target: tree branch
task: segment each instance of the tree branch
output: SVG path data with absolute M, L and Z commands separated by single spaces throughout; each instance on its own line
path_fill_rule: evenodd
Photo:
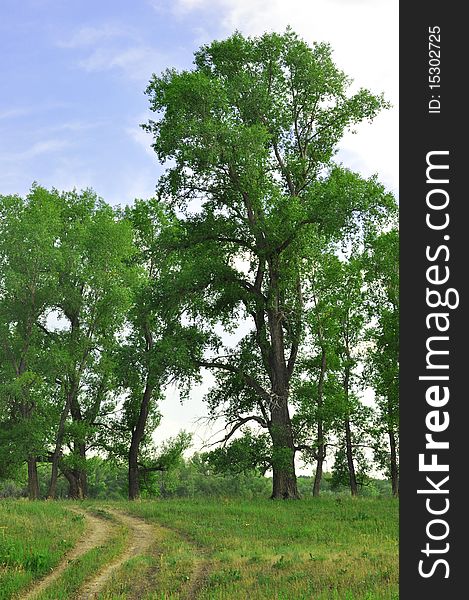
M 137 465 L 140 471 L 144 473 L 151 472 L 156 472 L 158 471 L 163 472 L 168 470 L 168 467 L 165 466 L 160 464 L 152 467 L 148 467 L 144 465 L 141 463 L 137 463 Z
M 212 360 L 195 360 L 196 364 L 201 367 L 210 368 L 215 368 L 227 371 L 241 376 L 251 388 L 255 390 L 262 398 L 268 402 L 271 400 L 270 396 L 258 382 L 251 376 L 242 372 L 234 366 Z
M 276 158 L 281 170 L 286 178 L 288 188 L 291 195 L 294 196 L 296 195 L 295 188 L 290 174 L 287 169 L 278 149 L 278 146 L 276 142 L 273 142 L 272 144 Z
M 312 224 L 316 222 L 316 219 L 312 218 L 304 219 L 296 224 L 295 228 L 293 233 L 289 236 L 276 248 L 276 252 L 279 254 L 284 250 L 294 241 L 298 234 L 299 230 L 303 227 L 308 224 Z
M 306 444 L 301 444 L 299 445 L 294 447 L 295 452 L 304 451 L 305 451 L 309 452 L 312 456 L 314 460 L 318 460 L 318 455 L 317 450 L 314 446 Z
M 208 447 L 221 443 L 225 444 L 234 434 L 239 428 L 250 421 L 255 421 L 259 423 L 263 428 L 267 428 L 267 423 L 262 418 L 255 415 L 251 415 L 241 419 L 235 423 L 231 430 L 226 434 L 224 438 L 215 442 Z M 228 423 L 229 426 L 233 423 Z

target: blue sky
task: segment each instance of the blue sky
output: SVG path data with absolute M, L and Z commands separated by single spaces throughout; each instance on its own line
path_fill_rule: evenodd
M 353 77 L 357 86 L 384 93 L 395 107 L 377 118 L 374 124 L 360 126 L 356 135 L 346 135 L 338 158 L 346 165 L 368 176 L 376 172 L 389 189 L 397 192 L 398 180 L 398 29 L 398 0 L 20 0 L 1 0 L 0 10 L 0 194 L 26 194 L 33 181 L 45 186 L 61 189 L 92 187 L 110 204 L 126 204 L 152 195 L 161 169 L 150 146 L 151 140 L 138 126 L 150 116 L 144 90 L 153 72 L 159 73 L 167 67 L 190 68 L 193 52 L 203 43 L 229 36 L 236 28 L 249 35 L 261 34 L 267 30 L 283 31 L 289 23 L 306 41 L 329 41 L 333 47 L 337 64 Z M 208 376 L 190 404 L 182 408 L 170 399 L 163 408 L 167 434 L 174 434 L 182 425 L 192 429 L 193 419 L 204 411 L 199 399 L 210 380 Z M 200 440 L 206 436 L 206 431 L 199 427 Z
M 202 43 L 229 35 L 236 27 L 249 34 L 261 33 L 267 29 L 282 30 L 289 23 L 310 42 L 316 39 L 331 41 L 338 62 L 359 84 L 384 92 L 391 101 L 397 103 L 397 0 L 280 0 L 268 2 L 261 0 L 176 0 L 172 2 L 153 0 L 21 0 L 3 0 L 0 9 L 0 70 L 0 193 L 26 193 L 34 180 L 48 187 L 66 188 L 91 186 L 110 203 L 129 203 L 136 197 L 147 197 L 153 193 L 156 180 L 161 170 L 150 148 L 150 138 L 138 127 L 148 116 L 145 88 L 151 74 L 167 67 L 188 68 L 191 64 L 193 51 Z M 345 140 L 340 158 L 350 166 L 367 174 L 378 172 L 387 186 L 397 190 L 397 114 L 396 110 L 380 117 L 374 127 L 364 126 L 359 136 Z
M 7 0 L 2 3 L 0 23 L 1 44 L 0 123 L 0 193 L 25 192 L 34 180 L 44 185 L 62 188 L 92 186 L 111 203 L 130 203 L 135 196 L 151 195 L 159 171 L 157 163 L 150 153 L 149 140 L 139 129 L 138 124 L 146 118 L 147 100 L 143 93 L 151 73 L 172 65 L 189 66 L 194 46 L 192 37 L 187 35 L 190 25 L 185 26 L 178 17 L 163 14 L 146 2 L 27 0 L 20 2 Z

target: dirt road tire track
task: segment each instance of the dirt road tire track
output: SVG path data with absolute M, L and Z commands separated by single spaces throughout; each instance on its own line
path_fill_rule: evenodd
M 116 571 L 126 562 L 133 557 L 145 554 L 155 541 L 155 531 L 152 525 L 141 519 L 113 509 L 105 508 L 106 512 L 110 514 L 119 522 L 128 528 L 130 537 L 125 549 L 115 560 L 108 564 L 92 579 L 87 582 L 80 591 L 76 600 L 91 600 L 96 598 L 105 585 Z
M 159 525 L 154 525 L 143 519 L 106 506 L 101 511 L 112 516 L 112 520 L 80 508 L 70 508 L 74 513 L 83 515 L 86 521 L 85 531 L 76 545 L 53 571 L 37 583 L 25 596 L 21 596 L 21 600 L 33 600 L 58 579 L 72 562 L 96 547 L 103 546 L 112 534 L 113 529 L 117 524 L 122 525 L 128 530 L 129 536 L 123 552 L 113 560 L 104 566 L 85 583 L 77 593 L 73 600 L 95 600 L 115 573 L 129 560 L 137 556 L 143 555 L 148 552 L 158 539 L 158 528 L 171 530 L 196 549 L 201 559 L 195 567 L 191 578 L 185 590 L 181 590 L 181 599 L 186 600 L 193 600 L 197 598 L 210 573 L 212 565 L 207 554 L 207 550 L 189 535 L 175 528 L 169 528 Z
M 208 579 L 213 566 L 209 560 L 205 558 L 201 564 L 194 570 L 193 577 L 188 588 L 183 596 L 182 595 L 183 600 L 196 600 L 199 596 L 199 594 L 204 586 Z
M 71 562 L 96 547 L 104 545 L 111 532 L 111 525 L 109 521 L 89 513 L 83 510 L 73 508 L 72 511 L 85 517 L 86 524 L 84 533 L 78 542 L 53 571 L 42 579 L 25 595 L 20 596 L 22 600 L 33 600 L 40 593 L 45 590 L 64 572 Z
M 168 525 L 164 525 L 163 527 L 171 531 L 195 549 L 199 558 L 194 567 L 191 578 L 184 590 L 181 590 L 181 600 L 197 600 L 202 589 L 208 580 L 213 568 L 213 562 L 210 556 L 208 548 L 202 545 L 198 540 L 188 533 L 176 527 L 172 527 Z

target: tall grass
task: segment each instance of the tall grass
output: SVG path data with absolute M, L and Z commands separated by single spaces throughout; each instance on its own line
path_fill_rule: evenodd
M 82 516 L 70 512 L 59 503 L 49 502 L 34 502 L 5 500 L 0 502 L 0 599 L 4 600 L 12 597 L 20 590 L 28 586 L 33 580 L 38 579 L 52 570 L 69 549 L 73 547 L 84 528 L 84 520 Z

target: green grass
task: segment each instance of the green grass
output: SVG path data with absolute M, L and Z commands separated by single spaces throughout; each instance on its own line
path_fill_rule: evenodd
M 146 556 L 133 558 L 127 562 L 121 570 L 113 576 L 99 596 L 99 600 L 115 600 L 153 598 L 169 600 L 184 598 L 190 588 L 193 575 L 199 561 L 194 550 L 194 546 L 184 540 L 174 532 L 157 529 L 155 547 Z
M 392 499 L 336 499 L 328 497 L 294 502 L 248 501 L 227 500 L 221 501 L 178 501 L 146 502 L 128 505 L 128 511 L 160 524 L 181 535 L 184 543 L 183 549 L 177 548 L 177 552 L 187 559 L 185 547 L 192 544 L 192 562 L 207 561 L 207 572 L 197 597 L 204 600 L 239 598 L 290 600 L 392 600 L 398 598 L 398 503 Z M 160 574 L 159 593 L 147 594 L 146 598 L 178 598 L 178 589 L 173 587 L 174 597 L 165 578 L 171 577 L 171 562 L 182 563 L 168 541 L 161 559 L 164 569 Z M 187 576 L 191 567 L 187 564 Z
M 33 580 L 41 578 L 53 569 L 68 550 L 72 548 L 84 530 L 84 521 L 82 517 L 66 510 L 62 503 L 15 501 L 0 501 L 0 599 L 4 600 L 12 597 L 20 590 L 28 586 Z
M 123 551 L 127 538 L 127 533 L 126 528 L 118 524 L 112 516 L 101 510 L 94 511 L 91 509 L 89 510 L 102 518 L 109 519 L 115 525 L 110 536 L 103 545 L 90 550 L 80 557 L 73 561 L 70 565 L 54 583 L 35 598 L 35 600 L 66 600 L 76 598 L 77 593 L 88 578 L 99 572 L 100 568 L 104 566 L 110 562 Z
M 99 596 L 100 600 L 172 600 L 187 598 L 206 600 L 242 599 L 297 600 L 394 600 L 398 598 L 398 502 L 392 499 L 341 498 L 325 497 L 320 499 L 280 502 L 256 500 L 169 500 L 113 503 L 91 502 L 81 505 L 89 510 L 111 506 L 146 520 L 155 526 L 155 542 L 145 555 L 132 558 L 109 580 Z M 29 552 L 22 553 L 23 561 L 4 564 L 1 576 L 14 578 L 15 570 L 30 575 L 0 598 L 10 598 L 20 585 L 27 585 L 38 572 L 26 570 L 27 556 L 36 556 L 47 540 L 50 547 L 56 546 L 65 520 L 68 534 L 73 537 L 68 525 L 76 525 L 75 540 L 79 534 L 81 523 L 65 513 L 62 504 L 11 502 L 0 504 L 0 517 L 28 523 L 25 530 L 39 532 L 30 536 Z M 69 567 L 41 599 L 56 600 L 74 598 L 83 581 L 121 551 L 125 544 L 126 532 L 117 525 L 107 547 L 89 552 Z M 7 531 L 11 545 L 20 544 L 22 527 Z M 58 552 L 55 565 L 63 553 Z

